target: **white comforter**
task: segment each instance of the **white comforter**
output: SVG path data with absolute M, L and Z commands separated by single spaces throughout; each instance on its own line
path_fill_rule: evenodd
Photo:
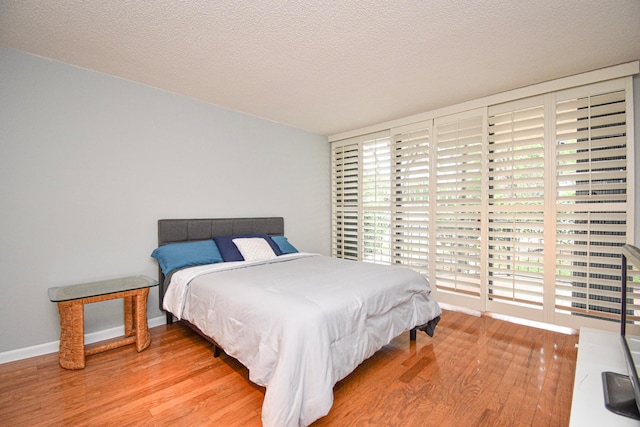
M 363 361 L 404 331 L 425 323 L 441 314 L 440 306 L 430 297 L 430 288 L 425 278 L 411 269 L 354 262 L 312 254 L 299 253 L 281 256 L 274 260 L 264 261 L 223 263 L 189 268 L 175 273 L 164 299 L 164 307 L 177 317 L 190 321 L 215 340 L 224 350 L 248 368 L 251 381 L 266 388 L 262 411 L 262 422 L 265 427 L 306 426 L 328 413 L 333 404 L 333 386 L 351 372 Z

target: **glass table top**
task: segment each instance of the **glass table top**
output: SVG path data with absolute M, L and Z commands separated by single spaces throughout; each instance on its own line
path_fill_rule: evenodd
M 158 281 L 147 276 L 142 275 L 140 276 L 132 276 L 79 284 L 49 288 L 48 291 L 50 300 L 54 302 L 68 301 L 77 299 L 133 290 L 149 287 L 158 286 Z

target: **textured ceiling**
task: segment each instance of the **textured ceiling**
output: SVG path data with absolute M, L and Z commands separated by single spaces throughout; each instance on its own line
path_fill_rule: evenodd
M 338 1 L 316 0 L 284 1 L 246 0 L 187 1 L 61 0 L 54 1 L 0 0 L 0 45 L 131 80 L 316 133 L 330 135 L 573 74 L 640 59 L 640 0 L 492 0 Z

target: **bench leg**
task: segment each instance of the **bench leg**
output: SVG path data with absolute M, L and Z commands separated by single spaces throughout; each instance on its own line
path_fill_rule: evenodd
M 148 347 L 149 347 L 151 340 L 148 328 L 146 307 L 149 288 L 143 288 L 134 298 L 133 319 L 136 337 L 136 348 L 139 353 Z
M 60 317 L 60 333 L 59 362 L 62 367 L 66 369 L 81 369 L 85 367 L 84 334 L 84 307 L 83 303 L 76 301 L 66 301 L 57 303 Z
M 124 335 L 129 338 L 135 334 L 135 319 L 134 321 L 135 313 L 135 302 L 133 296 L 123 297 L 124 303 Z

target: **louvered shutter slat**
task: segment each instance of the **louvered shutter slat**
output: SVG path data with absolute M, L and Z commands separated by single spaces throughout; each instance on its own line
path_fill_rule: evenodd
M 475 296 L 480 296 L 480 231 L 479 226 L 482 186 L 482 164 L 483 128 L 482 117 L 477 116 L 466 118 L 446 118 L 436 121 L 435 133 L 436 137 L 436 158 L 434 159 L 437 188 L 436 192 L 435 247 L 437 251 L 435 264 L 436 270 L 434 274 L 437 286 L 452 292 Z
M 336 257 L 355 260 L 359 259 L 359 225 L 358 210 L 360 181 L 359 176 L 359 148 L 357 142 L 340 146 L 334 146 L 332 150 L 332 197 L 333 201 L 332 228 L 332 254 Z
M 431 165 L 431 159 L 430 155 L 432 126 L 430 122 L 418 123 L 403 129 L 393 132 L 392 184 L 393 188 L 392 219 L 393 240 L 392 263 L 409 266 L 424 274 L 428 274 L 429 250 L 429 185 Z
M 560 101 L 556 104 L 557 120 L 556 128 L 557 182 L 558 194 L 557 198 L 556 277 L 555 307 L 558 312 L 583 314 L 601 318 L 608 318 L 619 309 L 619 282 L 620 248 L 626 241 L 626 216 L 624 210 L 627 189 L 626 162 L 626 151 L 625 95 L 623 90 L 599 95 L 591 95 Z
M 489 179 L 489 209 L 488 298 L 502 303 L 524 305 L 537 309 L 542 308 L 544 277 L 543 241 L 544 201 L 544 176 L 545 172 L 544 151 L 544 108 L 540 105 L 529 105 L 522 108 L 509 108 L 502 105 L 499 114 L 489 110 L 489 169 L 487 175 Z

